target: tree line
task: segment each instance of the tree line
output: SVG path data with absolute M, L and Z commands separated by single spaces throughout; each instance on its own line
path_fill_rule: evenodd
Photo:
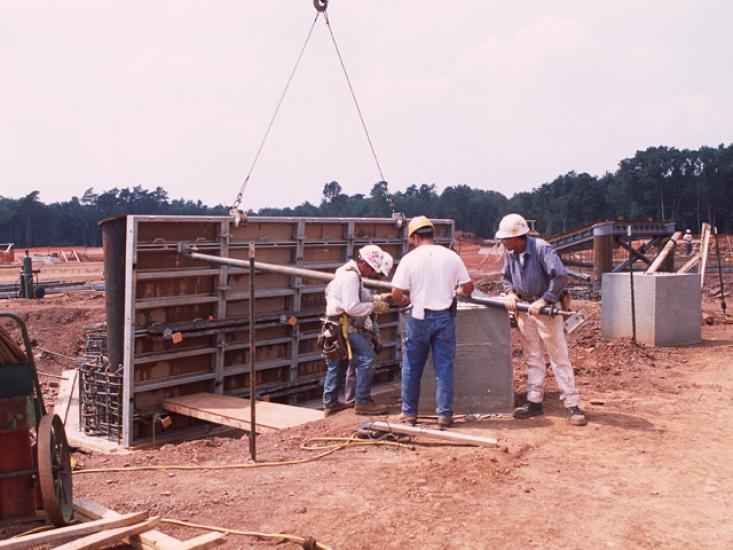
M 531 191 L 517 193 L 508 198 L 499 192 L 461 185 L 449 186 L 439 193 L 436 184 L 412 184 L 406 190 L 390 193 L 386 182 L 375 183 L 369 194 L 346 195 L 337 181 L 325 183 L 319 205 L 308 202 L 288 208 L 262 208 L 249 215 L 339 217 L 388 217 L 393 212 L 402 212 L 408 217 L 421 214 L 437 218 L 450 218 L 456 220 L 456 229 L 491 238 L 503 214 L 516 211 L 537 222 L 537 229 L 544 235 L 560 233 L 591 222 L 605 219 L 654 220 L 674 220 L 678 229 L 699 228 L 703 221 L 713 222 L 723 232 L 733 232 L 733 143 L 727 146 L 703 147 L 695 150 L 666 147 L 650 147 L 620 162 L 615 172 L 597 176 L 571 171 L 539 186 Z M 90 188 L 80 197 L 72 197 L 70 201 L 45 204 L 39 200 L 39 193 L 35 191 L 20 199 L 0 198 L 0 242 L 14 242 L 18 247 L 53 245 L 101 245 L 101 234 L 96 223 L 103 218 L 127 214 L 174 215 L 225 215 L 229 209 L 222 205 L 208 207 L 200 201 L 170 200 L 166 191 L 160 186 L 150 191 L 138 186 L 131 189 L 116 188 L 99 193 Z

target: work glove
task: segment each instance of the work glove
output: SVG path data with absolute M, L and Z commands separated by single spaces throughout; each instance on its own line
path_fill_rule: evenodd
M 373 313 L 378 316 L 387 314 L 390 310 L 390 307 L 383 295 L 375 295 L 373 298 Z
M 542 297 L 532 303 L 528 311 L 529 315 L 539 315 L 542 309 L 548 305 L 548 304 Z
M 513 291 L 504 297 L 505 303 L 505 307 L 507 311 L 511 313 L 518 314 L 517 305 L 519 298 Z

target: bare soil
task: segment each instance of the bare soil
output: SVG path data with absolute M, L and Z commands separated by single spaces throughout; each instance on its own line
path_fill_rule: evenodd
M 171 471 L 75 474 L 75 498 L 90 498 L 120 512 L 148 510 L 151 514 L 238 529 L 311 535 L 334 548 L 592 548 L 733 548 L 733 428 L 731 424 L 733 381 L 729 370 L 733 357 L 733 326 L 723 321 L 716 301 L 708 301 L 704 307 L 713 324 L 704 324 L 702 344 L 677 348 L 648 348 L 625 341 L 610 343 L 601 340 L 598 302 L 578 302 L 590 321 L 568 338 L 589 425 L 580 429 L 567 424 L 550 372 L 545 416 L 524 421 L 497 418 L 456 425 L 454 431 L 498 437 L 498 448 L 454 447 L 416 439 L 414 450 L 374 446 L 348 448 L 311 463 L 226 471 Z M 75 454 L 82 468 L 145 465 L 249 463 L 248 440 L 236 436 L 207 438 L 124 455 Z M 2 304 L 27 314 L 31 335 L 41 345 L 72 352 L 79 349 L 82 325 L 103 319 L 103 299 L 71 297 L 56 310 L 49 304 L 23 302 Z M 299 447 L 306 438 L 329 436 L 348 437 L 363 418 L 348 410 L 318 422 L 258 437 L 259 461 L 293 460 L 314 454 Z M 275 544 L 231 535 L 223 548 L 257 548 Z M 515 380 L 518 398 L 525 387 L 521 352 L 514 341 Z M 160 529 L 184 539 L 201 531 L 165 525 Z M 43 359 L 43 369 L 63 368 Z M 399 412 L 393 397 L 391 420 Z

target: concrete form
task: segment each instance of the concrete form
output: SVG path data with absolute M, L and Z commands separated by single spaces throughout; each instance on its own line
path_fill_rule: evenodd
M 642 344 L 656 346 L 669 346 L 695 344 L 701 340 L 701 300 L 700 279 L 698 274 L 679 274 L 659 273 L 652 276 L 634 272 L 634 289 L 637 341 Z M 602 337 L 607 340 L 632 336 L 630 274 L 604 273 L 602 281 L 603 294 L 601 315 L 602 325 Z
M 248 395 L 249 367 L 249 282 L 244 268 L 206 265 L 178 253 L 178 242 L 194 243 L 200 252 L 246 260 L 250 241 L 255 243 L 258 261 L 332 272 L 365 244 L 378 244 L 397 259 L 407 253 L 406 224 L 392 218 L 316 218 L 250 217 L 244 226 L 233 226 L 227 216 L 130 216 L 103 221 L 105 241 L 105 277 L 107 289 L 108 351 L 111 364 L 124 366 L 122 445 L 128 447 L 149 440 L 162 399 L 201 392 L 242 396 Z M 256 301 L 257 396 L 290 403 L 321 397 L 325 364 L 315 343 L 325 306 L 324 284 L 276 273 L 257 274 Z M 377 358 L 377 382 L 392 381 L 401 358 L 397 312 L 380 319 L 384 348 Z M 452 220 L 435 220 L 437 243 L 450 244 L 454 225 Z M 176 415 L 171 430 L 185 429 L 193 420 Z
M 472 304 L 460 303 L 456 318 L 457 347 L 454 368 L 454 414 L 500 414 L 511 413 L 514 403 L 511 352 L 511 340 L 509 320 L 505 310 Z M 435 397 L 435 376 L 431 353 L 422 376 L 419 415 L 435 415 L 436 402 Z

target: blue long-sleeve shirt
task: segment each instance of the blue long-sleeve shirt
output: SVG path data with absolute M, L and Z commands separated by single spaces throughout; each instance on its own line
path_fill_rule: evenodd
M 528 236 L 524 253 L 506 251 L 503 272 L 502 284 L 505 292 L 515 292 L 521 299 L 533 301 L 543 297 L 547 303 L 553 303 L 557 302 L 561 293 L 565 290 L 568 280 L 568 274 L 558 255 L 552 246 L 544 240 Z

